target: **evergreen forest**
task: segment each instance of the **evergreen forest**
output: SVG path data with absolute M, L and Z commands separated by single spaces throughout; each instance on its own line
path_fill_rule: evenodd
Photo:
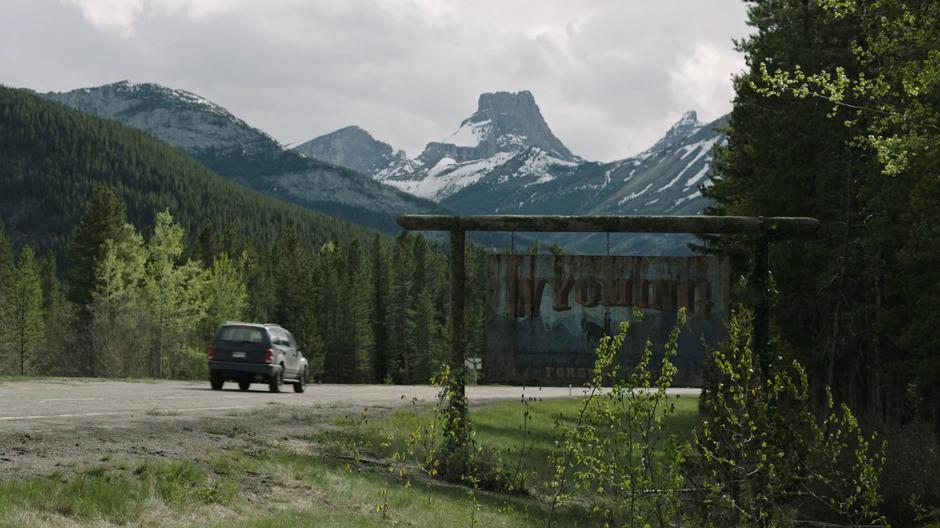
M 714 202 L 707 214 L 759 216 L 808 216 L 822 221 L 820 235 L 810 240 L 772 240 L 769 256 L 771 274 L 766 293 L 771 299 L 770 355 L 779 367 L 795 359 L 806 367 L 813 407 L 822 410 L 828 397 L 848 403 L 866 426 L 887 438 L 887 466 L 881 482 L 885 510 L 898 526 L 926 525 L 938 519 L 940 460 L 940 250 L 940 2 L 913 0 L 783 1 L 748 1 L 751 35 L 735 43 L 747 60 L 747 70 L 734 78 L 735 97 L 725 145 L 718 148 L 712 185 L 702 190 Z M 738 276 L 747 277 L 755 265 L 750 241 L 727 237 L 705 240 L 704 248 L 733 256 Z
M 0 210 L 5 225 L 0 232 L 0 296 L 4 301 L 0 310 L 0 374 L 36 374 L 176 378 L 200 378 L 206 375 L 205 348 L 220 323 L 230 320 L 275 321 L 292 330 L 310 361 L 313 381 L 426 383 L 440 367 L 446 350 L 446 306 L 449 293 L 444 253 L 437 242 L 405 233 L 396 238 L 263 196 L 217 176 L 181 152 L 137 130 L 86 115 L 19 90 L 1 88 L 0 93 Z M 478 336 L 468 350 L 478 356 L 482 338 L 482 315 L 467 317 Z M 469 261 L 479 268 L 478 250 L 472 250 Z M 470 302 L 483 303 L 479 293 Z

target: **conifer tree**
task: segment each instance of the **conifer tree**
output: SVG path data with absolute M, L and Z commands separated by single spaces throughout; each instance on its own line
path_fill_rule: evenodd
M 69 348 L 65 342 L 69 334 L 69 310 L 62 290 L 62 286 L 57 273 L 57 266 L 55 256 L 51 252 L 45 254 L 40 260 L 40 268 L 43 296 L 43 311 L 45 315 L 45 324 L 46 328 L 44 341 L 40 349 L 37 353 L 37 369 L 44 374 L 60 370 L 65 351 Z
M 413 383 L 414 361 L 413 357 L 414 313 L 415 307 L 412 295 L 414 280 L 413 249 L 413 236 L 405 232 L 398 237 L 393 251 L 391 273 L 389 286 L 390 298 L 387 322 L 388 337 L 386 367 L 387 376 L 397 383 Z
M 414 310 L 413 333 L 411 337 L 414 363 L 411 382 L 424 384 L 429 383 L 432 376 L 436 374 L 441 364 L 442 354 L 441 342 L 442 330 L 436 319 L 436 311 L 434 303 L 434 290 L 427 286 L 418 293 Z
M 40 269 L 31 246 L 25 245 L 20 254 L 13 290 L 12 323 L 12 331 L 14 338 L 15 350 L 16 372 L 21 375 L 32 372 L 37 351 L 41 345 L 45 329 L 45 323 L 43 309 L 43 295 L 41 283 Z
M 184 251 L 182 227 L 174 222 L 168 210 L 157 214 L 154 233 L 147 245 L 147 260 L 144 288 L 144 297 L 149 309 L 150 351 L 149 363 L 152 377 L 175 377 L 190 374 L 193 368 L 205 368 L 205 358 L 201 355 L 202 347 L 194 346 L 194 336 L 200 321 L 205 317 L 206 305 L 203 296 L 206 272 L 192 261 L 178 262 Z
M 147 310 L 142 297 L 147 257 L 142 237 L 129 224 L 125 224 L 123 233 L 118 240 L 106 240 L 105 253 L 99 264 L 97 283 L 89 310 L 91 315 L 90 328 L 91 343 L 97 352 L 96 359 L 99 363 L 95 369 L 100 375 L 121 376 L 131 376 L 146 375 L 147 358 L 141 353 L 148 345 L 142 337 L 144 329 L 141 324 L 142 316 Z
M 207 278 L 205 292 L 205 298 L 207 305 L 206 316 L 200 333 L 205 341 L 211 339 L 219 325 L 226 321 L 233 320 L 244 320 L 248 307 L 248 294 L 245 279 L 243 260 L 234 261 L 223 251 L 212 260 Z
M 205 222 L 200 230 L 193 248 L 194 252 L 196 258 L 201 261 L 204 267 L 208 268 L 212 266 L 216 256 L 223 252 L 221 237 L 211 223 Z
M 348 356 L 347 344 L 343 325 L 345 313 L 341 288 L 345 285 L 347 272 L 344 256 L 335 243 L 329 242 L 321 247 L 317 257 L 316 274 L 317 314 L 324 343 L 324 378 L 331 382 L 341 382 L 345 369 L 344 361 Z
M 277 298 L 277 292 L 271 266 L 266 264 L 267 259 L 254 248 L 248 247 L 243 254 L 244 266 L 248 296 L 248 309 L 247 316 L 250 321 L 267 322 L 274 318 L 273 313 Z
M 66 272 L 67 296 L 68 300 L 81 307 L 90 304 L 97 277 L 97 267 L 105 251 L 105 240 L 119 241 L 124 232 L 125 218 L 125 205 L 112 189 L 102 186 L 95 186 L 86 205 L 85 213 L 75 230 L 69 249 L 69 257 L 70 265 Z
M 70 265 L 65 275 L 67 299 L 75 306 L 75 316 L 73 320 L 73 332 L 77 339 L 77 348 L 79 357 L 73 359 L 75 370 L 91 376 L 97 375 L 96 369 L 99 363 L 96 356 L 97 352 L 88 339 L 82 339 L 88 334 L 91 321 L 91 314 L 89 310 L 96 284 L 98 267 L 104 255 L 107 240 L 119 241 L 124 232 L 125 218 L 125 205 L 110 188 L 96 185 L 87 203 L 85 213 L 75 230 L 69 249 L 69 257 Z
M 371 248 L 372 266 L 372 274 L 373 306 L 372 319 L 373 349 L 370 361 L 374 368 L 373 381 L 384 382 L 388 373 L 387 368 L 388 318 L 390 297 L 389 286 L 391 261 L 390 263 L 388 252 L 380 236 L 376 234 L 373 239 Z
M 13 356 L 15 348 L 12 327 L 12 320 L 14 315 L 12 311 L 14 291 L 13 287 L 16 276 L 13 262 L 12 249 L 10 241 L 6 234 L 5 227 L 0 219 L 0 373 L 10 372 L 14 370 L 15 362 Z
M 710 213 L 751 216 L 809 216 L 823 222 L 818 237 L 811 240 L 790 240 L 772 245 L 770 257 L 775 283 L 774 340 L 782 350 L 792 351 L 809 369 L 816 384 L 816 399 L 821 401 L 823 384 L 833 387 L 837 396 L 860 408 L 865 408 L 859 389 L 873 381 L 868 359 L 873 343 L 874 316 L 879 312 L 867 301 L 874 299 L 871 278 L 882 274 L 892 243 L 882 248 L 866 248 L 862 242 L 871 211 L 859 199 L 861 190 L 877 171 L 870 156 L 851 141 L 853 132 L 837 121 L 826 117 L 831 106 L 819 100 L 797 101 L 765 97 L 754 87 L 761 77 L 760 64 L 764 60 L 781 67 L 830 68 L 840 65 L 858 71 L 850 49 L 858 31 L 847 21 L 827 18 L 820 3 L 788 1 L 752 4 L 748 20 L 757 32 L 737 45 L 750 58 L 748 70 L 735 79 L 736 96 L 725 147 L 717 150 L 714 184 L 703 191 L 715 204 Z M 754 264 L 741 256 L 752 254 L 751 242 L 723 238 L 724 250 L 735 258 L 736 274 L 750 278 Z
M 47 320 L 53 320 L 58 318 L 63 308 L 64 298 L 61 283 L 57 274 L 57 265 L 55 257 L 53 253 L 45 253 L 40 260 L 40 266 L 42 282 L 43 298 L 43 310 L 47 315 Z
M 323 367 L 323 341 L 321 337 L 321 326 L 318 324 L 314 291 L 313 265 L 311 253 L 301 242 L 294 232 L 289 231 L 278 244 L 273 290 L 276 294 L 276 299 L 272 299 L 273 316 L 275 321 L 291 331 L 308 360 L 309 373 L 313 379 L 320 379 Z
M 371 359 L 374 344 L 372 324 L 373 311 L 372 298 L 372 289 L 368 286 L 373 276 L 370 264 L 358 240 L 354 240 L 349 246 L 346 261 L 347 265 L 346 286 L 343 291 L 345 298 L 343 304 L 346 311 L 346 321 L 344 325 L 346 329 L 347 349 L 350 358 L 343 363 L 351 363 L 352 370 L 343 374 L 345 380 L 366 383 L 371 381 L 375 369 Z

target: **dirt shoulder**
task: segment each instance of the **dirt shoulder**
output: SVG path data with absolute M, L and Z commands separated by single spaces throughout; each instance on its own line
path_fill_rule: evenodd
M 0 428 L 0 479 L 45 475 L 59 469 L 78 468 L 112 459 L 195 459 L 220 449 L 248 450 L 260 445 L 287 444 L 308 445 L 307 439 L 318 430 L 328 427 L 337 417 L 362 413 L 360 405 L 335 405 L 296 407 L 282 405 L 270 405 L 262 409 L 234 410 L 209 416 L 187 415 L 156 412 L 126 419 L 70 424 L 56 423 L 44 428 L 33 428 L 23 431 L 10 431 Z M 390 407 L 373 408 L 369 412 L 378 414 L 392 411 Z

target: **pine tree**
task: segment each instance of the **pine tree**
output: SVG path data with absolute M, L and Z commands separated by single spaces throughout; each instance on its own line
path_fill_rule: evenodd
M 222 252 L 212 260 L 206 283 L 205 296 L 207 306 L 205 319 L 202 325 L 201 335 L 206 342 L 211 339 L 219 325 L 226 321 L 244 319 L 248 309 L 248 294 L 245 279 L 243 260 L 237 262 L 232 260 L 227 253 Z
M 346 320 L 344 325 L 348 346 L 344 347 L 350 356 L 346 363 L 351 363 L 351 372 L 344 372 L 343 377 L 348 381 L 363 383 L 371 382 L 375 369 L 371 359 L 374 343 L 372 329 L 373 308 L 372 289 L 370 285 L 372 274 L 370 263 L 357 239 L 349 245 L 346 258 L 347 266 L 347 282 L 343 292 L 345 297 L 343 305 L 346 310 Z
M 40 268 L 31 247 L 27 244 L 21 251 L 16 269 L 16 276 L 13 288 L 12 325 L 12 332 L 14 336 L 15 350 L 16 371 L 20 376 L 33 371 L 36 353 L 42 342 L 45 329 L 45 320 L 43 310 L 43 294 L 41 284 Z
M 90 308 L 98 274 L 98 267 L 104 255 L 107 240 L 120 241 L 120 237 L 124 234 L 125 216 L 125 205 L 112 190 L 106 187 L 95 186 L 87 203 L 85 213 L 76 229 L 69 248 L 70 266 L 65 274 L 67 299 L 75 306 L 74 333 L 77 337 L 79 357 L 73 359 L 78 371 L 91 376 L 97 375 L 98 358 L 96 349 L 86 338 L 91 322 Z
M 380 236 L 377 233 L 373 239 L 371 251 L 372 263 L 372 274 L 373 306 L 372 319 L 373 349 L 370 360 L 374 368 L 373 381 L 378 382 L 384 382 L 388 373 L 387 369 L 388 319 L 390 296 L 389 288 L 391 263 L 385 246 Z
M 223 252 L 222 243 L 222 239 L 211 223 L 205 222 L 200 230 L 193 248 L 196 258 L 201 261 L 204 267 L 211 267 L 217 255 Z
M 125 218 L 125 206 L 115 192 L 107 187 L 95 186 L 87 203 L 85 213 L 75 230 L 69 249 L 69 257 L 70 265 L 66 273 L 67 299 L 79 306 L 87 306 L 91 301 L 97 277 L 97 267 L 105 251 L 105 241 L 110 240 L 118 241 L 124 232 Z
M 99 363 L 95 370 L 101 375 L 118 376 L 139 376 L 147 373 L 143 366 L 147 364 L 147 359 L 142 353 L 148 343 L 142 338 L 141 314 L 147 310 L 143 302 L 143 287 L 147 257 L 142 238 L 130 225 L 125 224 L 125 233 L 119 239 L 106 241 L 105 253 L 98 267 L 98 279 L 89 310 L 91 314 L 90 331 L 92 345 L 96 350 Z
M 324 379 L 330 382 L 341 382 L 349 367 L 347 363 L 349 356 L 348 343 L 343 326 L 348 308 L 343 303 L 344 296 L 342 290 L 347 281 L 347 270 L 344 256 L 335 243 L 331 242 L 322 246 L 317 257 L 316 274 L 317 314 L 324 343 Z
M 413 237 L 406 232 L 398 237 L 393 251 L 391 273 L 389 286 L 390 300 L 386 326 L 388 333 L 386 372 L 391 381 L 402 383 L 413 383 L 414 360 L 413 356 L 414 314 L 415 306 L 412 294 L 414 280 L 413 247 Z
M 168 210 L 157 214 L 154 233 L 147 245 L 147 260 L 144 287 L 144 298 L 149 310 L 149 324 L 150 346 L 149 363 L 152 377 L 176 377 L 192 375 L 194 369 L 206 369 L 201 347 L 195 345 L 194 337 L 200 321 L 205 317 L 206 305 L 203 295 L 207 273 L 192 261 L 178 262 L 184 251 L 182 227 L 174 223 Z
M 874 382 L 875 370 L 870 369 L 870 355 L 875 348 L 876 308 L 870 303 L 874 277 L 882 275 L 892 247 L 865 248 L 863 244 L 871 211 L 859 199 L 861 189 L 877 173 L 870 156 L 852 142 L 854 132 L 826 115 L 831 106 L 819 100 L 796 101 L 764 97 L 754 85 L 761 79 L 760 62 L 765 61 L 781 67 L 832 68 L 838 65 L 858 71 L 850 49 L 858 31 L 848 21 L 826 18 L 823 7 L 817 2 L 782 1 L 754 3 L 749 10 L 749 22 L 757 32 L 737 45 L 749 58 L 750 69 L 735 79 L 735 102 L 727 132 L 728 144 L 717 152 L 713 185 L 703 192 L 716 203 L 710 213 L 751 216 L 809 216 L 823 222 L 818 238 L 810 240 L 789 240 L 772 244 L 770 259 L 774 280 L 774 340 L 779 354 L 792 352 L 812 373 L 818 402 L 823 398 L 822 385 L 830 386 L 854 407 L 865 408 L 864 387 Z M 722 249 L 734 258 L 735 275 L 751 278 L 754 265 L 747 257 L 753 253 L 751 242 L 725 236 Z
M 248 296 L 248 311 L 247 316 L 249 320 L 259 322 L 268 322 L 274 318 L 273 314 L 277 300 L 277 290 L 271 267 L 268 263 L 271 259 L 266 258 L 254 248 L 249 248 L 244 251 L 243 256 Z
M 315 300 L 313 270 L 316 266 L 313 257 L 294 232 L 289 231 L 281 241 L 276 252 L 273 289 L 276 293 L 276 299 L 272 299 L 272 309 L 274 320 L 292 332 L 308 360 L 309 375 L 314 379 L 320 379 L 323 369 L 323 340 L 321 336 L 321 327 L 317 318 L 317 308 Z
M 55 256 L 51 253 L 46 253 L 40 260 L 41 277 L 43 296 L 43 311 L 45 315 L 46 330 L 44 342 L 37 354 L 37 368 L 41 373 L 61 372 L 64 361 L 64 353 L 69 347 L 64 343 L 69 334 L 69 310 L 62 289 L 61 283 L 57 274 L 57 266 Z
M 434 303 L 434 290 L 428 286 L 419 292 L 414 312 L 413 333 L 411 337 L 413 354 L 413 362 L 414 366 L 411 381 L 417 383 L 429 383 L 432 376 L 436 374 L 441 365 L 442 353 L 441 343 L 442 329 L 436 318 L 437 313 Z
M 12 310 L 14 295 L 14 287 L 16 276 L 13 260 L 11 243 L 7 236 L 4 224 L 0 220 L 0 373 L 10 372 L 14 371 L 15 363 L 14 354 L 15 348 L 13 330 L 13 314 Z

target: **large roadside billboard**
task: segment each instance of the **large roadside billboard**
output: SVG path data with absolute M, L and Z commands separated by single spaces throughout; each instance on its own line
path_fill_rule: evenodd
M 702 360 L 707 347 L 713 347 L 726 336 L 729 298 L 729 263 L 727 258 L 703 257 L 554 256 L 550 255 L 491 255 L 487 263 L 486 347 L 483 361 L 484 380 L 491 383 L 559 385 L 582 384 L 590 378 L 598 343 L 602 336 L 616 333 L 622 320 L 633 321 L 634 307 L 644 312 L 643 322 L 633 325 L 618 359 L 625 367 L 634 365 L 642 353 L 647 340 L 653 341 L 654 359 L 659 357 L 681 307 L 686 308 L 688 320 L 679 340 L 677 385 L 700 385 Z

